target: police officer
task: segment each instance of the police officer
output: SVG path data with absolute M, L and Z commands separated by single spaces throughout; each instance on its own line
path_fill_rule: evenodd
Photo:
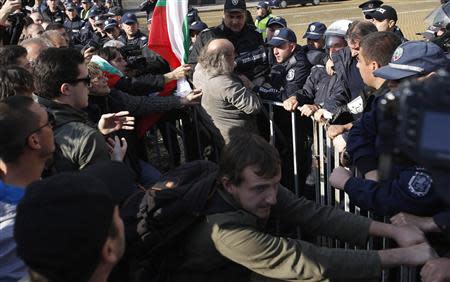
M 127 13 L 122 16 L 121 22 L 121 26 L 125 33 L 117 38 L 121 41 L 126 45 L 136 46 L 142 49 L 143 48 L 148 45 L 148 37 L 139 30 L 139 24 L 136 15 L 132 13 Z
M 273 47 L 273 52 L 276 63 L 271 69 L 271 87 L 261 86 L 255 86 L 243 77 L 246 87 L 252 87 L 253 91 L 259 94 L 262 98 L 267 99 L 282 101 L 288 100 L 289 97 L 295 96 L 297 92 L 301 90 L 310 72 L 312 66 L 307 59 L 305 51 L 303 47 L 297 44 L 297 39 L 295 34 L 290 28 L 284 28 L 276 30 L 273 37 L 267 44 Z M 303 183 L 306 178 L 312 155 L 303 148 L 308 148 L 307 143 L 307 137 L 311 132 L 311 123 L 309 119 L 296 117 L 296 126 L 297 130 L 301 131 L 302 135 L 297 137 L 297 149 L 296 156 L 292 150 L 291 114 L 280 107 L 274 110 L 274 119 L 285 140 L 276 146 L 283 154 L 283 165 L 284 171 L 282 179 L 282 183 L 294 187 L 292 182 L 295 177 L 292 166 L 293 156 L 298 159 L 302 167 L 298 176 L 300 179 L 299 183 Z M 313 193 L 311 189 L 303 189 L 302 192 L 304 196 L 311 198 Z
M 402 42 L 406 42 L 407 40 L 400 29 L 396 24 L 398 19 L 396 10 L 392 7 L 388 5 L 384 5 L 370 12 L 365 13 L 365 18 L 373 23 L 377 27 L 378 31 L 389 31 L 394 33 L 401 38 Z
M 80 12 L 80 17 L 84 20 L 88 20 L 89 15 L 92 8 L 92 0 L 82 0 L 81 2 L 82 10 Z
M 118 40 L 119 37 L 122 33 L 121 29 L 119 27 L 118 22 L 114 19 L 111 18 L 105 21 L 105 23 L 104 30 L 110 40 Z
M 268 3 L 263 0 L 259 1 L 256 7 L 257 11 L 256 10 L 257 17 L 256 15 L 255 25 L 260 33 L 262 34 L 264 40 L 266 37 L 266 27 L 268 22 L 273 16 L 271 12 L 271 9 Z
M 224 6 L 223 22 L 219 26 L 205 30 L 199 34 L 190 54 L 188 61 L 189 64 L 193 65 L 197 64 L 197 60 L 201 50 L 205 46 L 213 39 L 220 38 L 225 38 L 233 43 L 237 56 L 256 50 L 261 47 L 263 47 L 263 40 L 261 34 L 253 28 L 246 24 L 246 5 L 245 0 L 226 0 Z M 259 64 L 255 65 L 237 66 L 235 72 L 242 73 L 251 79 L 253 79 L 257 73 L 268 68 L 268 66 L 263 64 Z
M 285 19 L 282 17 L 278 16 L 274 16 L 269 19 L 266 26 L 266 36 L 267 34 L 266 40 L 267 42 L 271 40 L 275 31 L 279 29 L 287 27 L 287 23 Z
M 91 47 L 95 47 L 100 44 L 99 42 L 95 42 L 95 39 L 93 40 L 94 35 L 96 31 L 95 24 L 95 19 L 97 16 L 101 16 L 101 12 L 95 8 L 91 8 L 89 11 L 88 19 L 82 28 L 80 32 L 80 40 L 81 44 L 85 46 L 89 44 Z
M 284 101 L 291 96 L 295 96 L 296 92 L 302 88 L 310 72 L 312 66 L 307 59 L 304 49 L 299 45 L 297 43 L 297 39 L 295 34 L 290 28 L 281 28 L 283 29 L 276 30 L 273 37 L 268 43 L 268 45 L 273 46 L 273 51 L 275 58 L 277 64 L 271 69 L 276 69 L 276 71 L 272 71 L 272 88 L 261 86 L 253 86 L 253 90 L 259 94 L 264 98 L 274 100 Z
M 304 46 L 307 56 L 309 62 L 313 65 L 323 65 L 326 63 L 325 42 L 325 33 L 327 29 L 326 25 L 320 22 L 313 22 L 308 25 L 308 28 L 303 36 L 307 41 L 307 45 Z
M 370 0 L 363 3 L 358 6 L 362 11 L 363 14 L 366 15 L 366 13 L 374 11 L 375 9 L 380 7 L 383 3 L 383 1 L 377 0 Z
M 70 32 L 71 40 L 76 44 L 78 44 L 80 33 L 81 30 L 85 23 L 79 16 L 77 11 L 77 7 L 72 3 L 70 3 L 66 5 L 66 13 L 67 17 L 64 23 L 64 27 Z
M 59 1 L 57 0 L 47 0 L 47 7 L 43 10 L 42 15 L 45 21 L 50 22 L 59 23 L 63 24 L 64 22 L 65 17 L 64 13 L 58 6 Z

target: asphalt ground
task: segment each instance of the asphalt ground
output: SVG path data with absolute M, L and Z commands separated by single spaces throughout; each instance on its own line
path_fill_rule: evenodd
M 300 44 L 306 44 L 302 37 L 309 23 L 315 21 L 319 21 L 324 23 L 328 26 L 333 22 L 341 19 L 362 20 L 363 16 L 361 10 L 357 6 L 365 0 L 346 0 L 348 1 L 330 2 L 324 2 L 317 6 L 313 6 L 309 4 L 306 6 L 293 6 L 283 9 L 273 9 L 272 14 L 284 17 L 287 21 L 288 27 L 294 30 L 296 34 Z M 384 0 L 384 3 L 393 7 L 397 10 L 399 20 L 397 24 L 409 40 L 422 38 L 415 33 L 425 31 L 427 26 L 423 19 L 433 10 L 440 5 L 440 0 Z M 200 14 L 201 19 L 210 26 L 214 26 L 220 24 L 223 15 L 223 11 L 201 11 Z M 256 14 L 256 8 L 249 8 L 254 18 Z

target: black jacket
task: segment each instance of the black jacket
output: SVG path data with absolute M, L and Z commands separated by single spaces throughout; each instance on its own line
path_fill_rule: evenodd
M 291 96 L 295 96 L 303 87 L 310 73 L 312 66 L 307 58 L 305 50 L 299 44 L 297 46 L 289 58 L 283 63 L 273 66 L 271 71 L 272 77 L 272 88 L 260 86 L 254 87 L 254 91 L 261 95 L 265 99 L 276 100 L 283 101 Z
M 125 34 L 121 34 L 118 38 L 118 40 L 122 42 L 126 45 L 130 45 L 137 46 L 142 49 L 148 45 L 148 37 L 143 33 L 139 30 L 138 30 L 134 37 L 132 39 L 128 39 L 127 35 Z
M 241 32 L 235 33 L 223 24 L 216 27 L 202 31 L 198 36 L 189 56 L 188 63 L 195 66 L 197 64 L 198 58 L 203 47 L 207 45 L 211 40 L 221 38 L 227 39 L 233 43 L 235 49 L 235 53 L 239 56 L 257 49 L 264 46 L 264 42 L 260 33 L 253 27 L 245 25 Z M 250 65 L 242 67 L 237 67 L 235 71 L 243 74 L 252 79 L 255 74 L 259 73 L 263 70 L 268 68 L 268 64 L 260 64 L 256 65 Z
M 44 19 L 44 21 L 55 23 L 59 23 L 63 24 L 65 19 L 65 15 L 64 12 L 58 9 L 54 12 L 51 12 L 48 6 L 43 12 L 42 15 Z

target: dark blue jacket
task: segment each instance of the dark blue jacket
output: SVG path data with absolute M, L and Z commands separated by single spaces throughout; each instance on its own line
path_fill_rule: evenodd
M 407 168 L 397 168 L 392 179 L 380 182 L 353 177 L 347 181 L 344 188 L 351 201 L 361 208 L 372 211 L 377 215 L 384 216 L 392 216 L 400 212 L 405 212 L 420 216 L 432 216 L 444 210 L 445 206 L 433 188 L 432 179 L 430 175 L 423 168 L 413 167 Z
M 381 86 L 381 88 L 374 92 L 373 92 L 371 100 L 365 108 L 366 112 L 364 112 L 361 118 L 355 122 L 348 135 L 347 145 L 346 149 L 350 156 L 353 162 L 353 164 L 363 175 L 370 171 L 378 168 L 378 159 L 379 153 L 377 150 L 376 145 L 378 141 L 377 136 L 378 129 L 377 114 L 377 106 L 378 102 L 389 90 L 386 83 Z
M 272 80 L 274 83 L 272 88 L 261 86 L 254 87 L 253 91 L 257 92 L 264 99 L 283 101 L 291 96 L 295 96 L 303 87 L 310 73 L 312 66 L 306 56 L 305 50 L 298 44 L 290 57 L 283 63 L 274 65 L 271 72 L 272 76 Z

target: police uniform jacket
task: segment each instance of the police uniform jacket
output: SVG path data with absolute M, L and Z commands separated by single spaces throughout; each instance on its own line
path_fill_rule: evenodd
M 54 12 L 51 12 L 49 7 L 48 7 L 43 11 L 42 15 L 44 19 L 44 21 L 55 23 L 59 23 L 63 24 L 65 19 L 65 15 L 64 12 L 58 9 Z
M 310 73 L 312 66 L 306 56 L 305 50 L 298 44 L 290 57 L 285 62 L 272 66 L 271 79 L 273 81 L 272 88 L 261 86 L 255 86 L 253 90 L 259 94 L 265 99 L 284 101 L 286 99 L 297 94 L 303 87 Z
M 351 158 L 353 163 L 363 175 L 370 171 L 378 168 L 378 152 L 376 147 L 377 137 L 378 125 L 377 108 L 376 106 L 380 98 L 390 91 L 390 90 L 385 82 L 378 90 L 373 93 L 374 97 L 376 97 L 373 101 L 369 111 L 365 112 L 358 121 L 355 122 L 352 128 L 349 132 L 347 143 L 347 151 Z
M 344 188 L 351 201 L 364 210 L 369 210 L 380 216 L 392 216 L 400 212 L 405 212 L 420 216 L 433 216 L 442 211 L 446 210 L 445 205 L 437 194 L 433 187 L 431 175 L 425 169 L 413 166 L 415 167 L 396 167 L 391 179 L 380 182 L 353 177 L 347 181 Z
M 73 33 L 79 33 L 84 25 L 85 23 L 78 15 L 77 17 L 72 20 L 71 20 L 67 18 L 64 23 L 64 27 Z
M 197 65 L 198 57 L 203 47 L 207 45 L 212 40 L 222 38 L 228 39 L 234 46 L 237 56 L 257 49 L 264 45 L 264 42 L 260 33 L 255 28 L 248 25 L 245 25 L 241 32 L 235 33 L 223 24 L 210 29 L 203 30 L 198 36 L 189 56 L 188 63 L 193 65 Z M 257 66 L 257 70 L 254 66 L 248 69 L 235 69 L 236 72 L 242 73 L 251 79 L 253 78 L 254 73 L 257 73 L 261 69 L 268 68 L 265 64 L 264 66 Z
M 122 42 L 126 45 L 130 45 L 137 46 L 142 49 L 148 45 L 148 37 L 143 33 L 139 30 L 137 32 L 132 39 L 128 39 L 127 35 L 125 34 L 121 34 L 118 38 L 118 40 Z
M 81 30 L 85 24 L 85 23 L 78 15 L 77 17 L 72 20 L 71 20 L 67 18 L 64 23 L 64 27 L 69 31 L 72 39 L 75 43 L 79 43 L 80 34 Z
M 185 246 L 185 258 L 178 271 L 174 272 L 172 281 L 249 281 L 251 275 L 259 276 L 258 281 L 264 281 L 264 277 L 287 281 L 328 281 L 336 279 L 346 281 L 353 279 L 368 280 L 379 276 L 381 272 L 381 261 L 376 251 L 321 248 L 304 241 L 274 235 L 267 230 L 267 222 L 240 208 L 232 196 L 219 186 L 208 204 L 204 219 L 197 223 L 184 238 Z M 277 218 L 286 224 L 300 227 L 301 230 L 306 230 L 310 233 L 333 237 L 354 244 L 363 246 L 368 238 L 370 219 L 358 216 L 330 207 L 320 206 L 302 197 L 298 198 L 286 188 L 279 186 L 277 202 L 272 208 L 269 221 Z

